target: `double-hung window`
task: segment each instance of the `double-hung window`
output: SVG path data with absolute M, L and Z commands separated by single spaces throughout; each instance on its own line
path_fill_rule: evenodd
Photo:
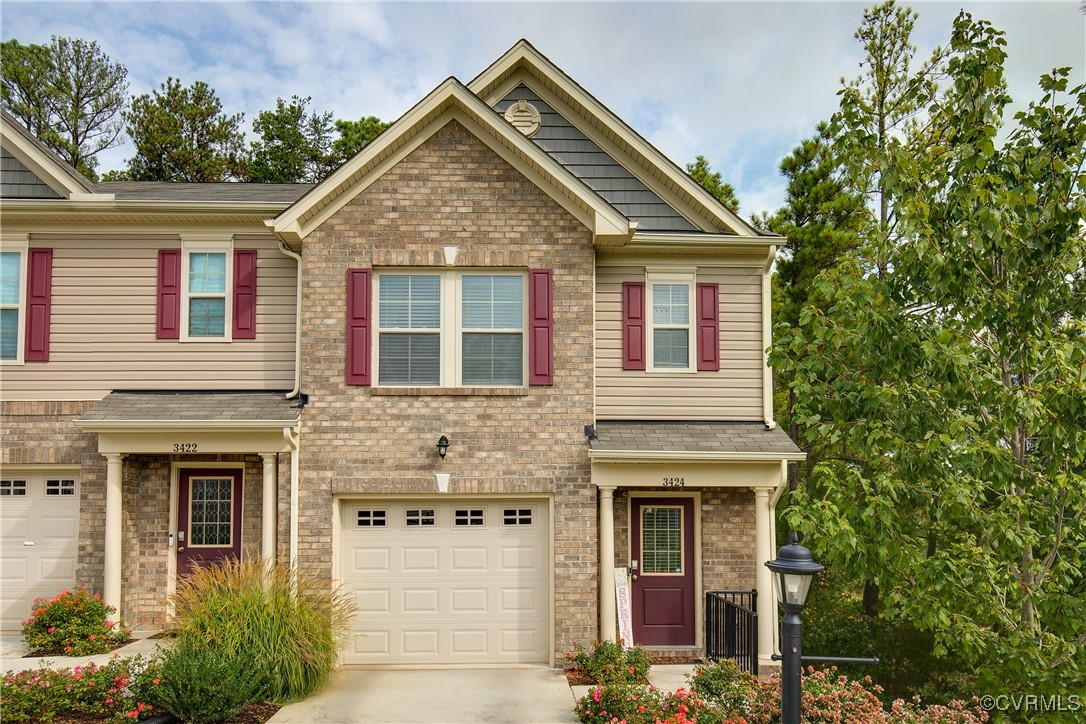
M 377 383 L 383 386 L 522 386 L 525 379 L 525 275 L 521 273 L 432 272 L 421 271 L 416 273 L 382 272 L 377 275 L 377 338 L 375 344 L 377 360 Z
M 22 306 L 25 251 L 0 251 L 0 361 L 19 362 L 22 358 Z
M 231 307 L 229 291 L 232 287 L 232 251 L 230 243 L 198 243 L 186 243 L 184 247 L 182 284 L 183 304 L 183 339 L 229 341 L 231 331 L 230 318 Z
M 649 320 L 649 332 L 647 336 L 647 356 L 650 370 L 671 371 L 695 371 L 692 321 L 694 278 L 692 274 L 650 274 L 648 278 Z

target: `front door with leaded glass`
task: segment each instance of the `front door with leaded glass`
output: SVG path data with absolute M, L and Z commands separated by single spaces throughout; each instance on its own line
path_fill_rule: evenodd
M 240 557 L 241 548 L 241 519 L 242 471 L 238 469 L 182 469 L 180 477 L 178 507 L 177 542 L 177 573 L 185 576 L 197 565 L 211 565 L 226 556 Z
M 656 498 L 633 497 L 631 508 L 631 527 L 632 559 L 639 562 L 632 584 L 633 634 L 635 644 L 655 646 L 690 646 L 695 644 L 695 613 L 693 499 L 676 497 Z

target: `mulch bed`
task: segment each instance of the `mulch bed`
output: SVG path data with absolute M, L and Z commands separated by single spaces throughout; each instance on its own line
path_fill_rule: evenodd
M 575 668 L 564 669 L 565 675 L 569 684 L 575 686 L 580 685 L 593 686 L 599 683 L 591 677 L 587 675 L 579 669 Z
M 247 707 L 240 711 L 237 717 L 231 720 L 226 724 L 265 724 L 282 706 L 267 702 L 261 702 Z M 53 720 L 54 724 L 99 724 L 104 720 L 95 716 L 75 714 L 60 715 Z M 150 712 L 149 716 L 144 718 L 160 716 L 166 713 L 162 710 L 156 708 Z
M 39 649 L 26 654 L 21 658 L 37 658 L 59 656 L 83 656 L 84 654 L 77 655 L 66 653 L 62 647 L 54 649 Z M 112 640 L 108 642 L 108 651 L 99 653 L 107 653 L 132 643 L 134 639 L 124 641 Z
M 160 631 L 146 638 L 151 639 L 170 639 L 177 638 L 178 634 L 177 630 L 173 629 L 169 629 Z

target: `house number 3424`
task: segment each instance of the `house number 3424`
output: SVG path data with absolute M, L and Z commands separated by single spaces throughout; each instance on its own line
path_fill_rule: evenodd
M 178 453 L 194 453 L 198 451 L 198 443 L 173 443 L 173 452 Z
M 684 478 L 680 477 L 664 477 L 662 483 L 664 487 L 683 487 L 685 484 Z

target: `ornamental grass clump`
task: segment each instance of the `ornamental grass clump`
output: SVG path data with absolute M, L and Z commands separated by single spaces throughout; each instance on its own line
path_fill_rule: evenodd
M 34 652 L 46 655 L 64 655 L 79 656 L 105 653 L 131 640 L 131 633 L 108 618 L 117 609 L 106 604 L 97 593 L 92 595 L 85 589 L 79 588 L 73 591 L 64 590 L 52 598 L 35 598 L 30 618 L 22 622 L 22 634 L 27 644 Z
M 252 661 L 254 675 L 263 677 L 267 700 L 282 704 L 304 699 L 323 685 L 337 664 L 340 646 L 346 637 L 355 607 L 352 599 L 317 573 L 253 560 L 241 561 L 230 559 L 210 566 L 198 568 L 179 582 L 173 600 L 175 612 L 176 646 L 187 650 L 215 652 L 230 660 Z

